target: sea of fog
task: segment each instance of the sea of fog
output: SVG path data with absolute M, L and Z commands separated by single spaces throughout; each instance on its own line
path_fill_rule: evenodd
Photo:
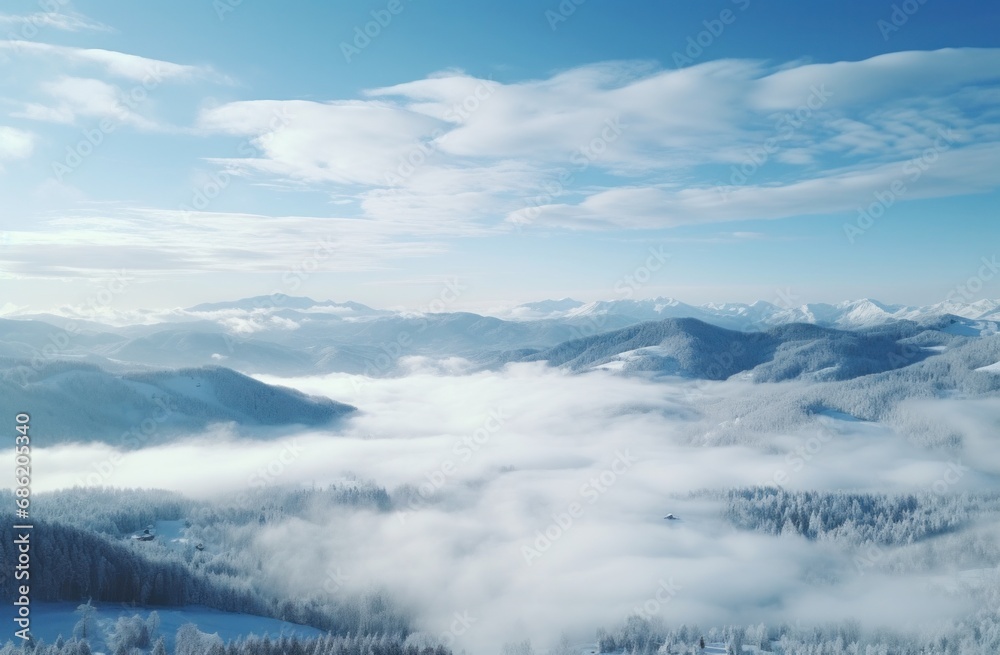
M 885 575 L 859 569 L 842 547 L 792 536 L 772 536 L 738 531 L 723 519 L 721 502 L 687 495 L 695 490 L 777 483 L 789 489 L 900 491 L 968 490 L 991 487 L 1000 468 L 1000 453 L 989 446 L 1000 411 L 1000 401 L 923 400 L 910 409 L 954 424 L 963 434 L 962 452 L 931 452 L 885 426 L 830 413 L 788 430 L 755 430 L 744 445 L 710 446 L 706 437 L 719 427 L 719 407 L 756 393 L 751 382 L 650 381 L 598 371 L 576 376 L 541 364 L 512 365 L 499 372 L 466 372 L 459 361 L 440 363 L 411 359 L 405 376 L 377 379 L 341 374 L 292 379 L 261 376 L 262 380 L 353 404 L 360 411 L 332 428 L 248 439 L 232 426 L 220 426 L 169 445 L 122 453 L 103 445 L 40 447 L 35 452 L 36 492 L 85 484 L 89 473 L 99 471 L 103 485 L 173 489 L 198 499 L 260 486 L 318 485 L 368 479 L 390 491 L 398 507 L 388 513 L 337 506 L 320 515 L 262 526 L 253 545 L 265 558 L 273 587 L 291 593 L 318 590 L 336 575 L 338 590 L 386 589 L 417 614 L 419 627 L 432 634 L 452 634 L 458 648 L 530 638 L 538 649 L 551 647 L 564 635 L 574 641 L 592 640 L 595 627 L 613 627 L 635 612 L 675 623 L 823 622 L 856 616 L 873 625 L 920 628 L 971 610 L 960 597 L 943 593 L 934 575 Z

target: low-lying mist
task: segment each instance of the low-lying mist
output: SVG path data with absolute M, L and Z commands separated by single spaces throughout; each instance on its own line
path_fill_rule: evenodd
M 268 440 L 248 439 L 232 426 L 219 426 L 175 444 L 124 453 L 103 445 L 70 445 L 36 450 L 36 491 L 82 485 L 166 488 L 201 498 L 258 487 L 323 485 L 355 479 L 373 481 L 390 491 L 395 508 L 390 513 L 339 507 L 261 527 L 253 546 L 266 557 L 268 580 L 284 591 L 342 593 L 383 587 L 417 614 L 420 628 L 472 652 L 496 652 L 502 642 L 528 638 L 540 649 L 552 648 L 564 633 L 574 641 L 591 641 L 596 627 L 615 625 L 634 612 L 675 623 L 825 622 L 855 616 L 867 624 L 917 628 L 970 610 L 960 596 L 944 596 L 935 582 L 945 570 L 900 576 L 859 569 L 852 553 L 835 543 L 738 531 L 723 519 L 721 502 L 688 492 L 768 484 L 797 489 L 948 493 L 994 487 L 1000 460 L 991 444 L 1000 412 L 1000 400 L 924 400 L 899 410 L 952 426 L 963 438 L 953 449 L 929 450 L 903 432 L 833 413 L 817 413 L 787 429 L 748 429 L 742 444 L 715 446 L 710 435 L 721 428 L 739 434 L 738 402 L 796 393 L 805 383 L 650 381 L 602 372 L 572 374 L 540 364 L 511 365 L 500 372 L 464 373 L 460 362 L 412 361 L 406 377 L 376 379 L 340 374 L 294 379 L 260 377 L 263 381 L 323 395 L 360 408 L 333 431 L 309 430 Z M 789 424 L 775 415 L 776 427 Z

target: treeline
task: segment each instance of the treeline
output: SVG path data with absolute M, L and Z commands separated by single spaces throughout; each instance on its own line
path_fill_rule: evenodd
M 192 524 L 205 527 L 228 523 L 238 525 L 253 523 L 268 523 L 293 517 L 300 517 L 338 505 L 384 512 L 392 509 L 392 501 L 389 494 L 384 488 L 368 482 L 357 482 L 305 489 L 282 487 L 262 487 L 252 488 L 233 494 L 224 494 L 211 503 L 203 503 L 192 510 L 190 516 Z
M 335 634 L 385 634 L 405 636 L 410 632 L 410 617 L 397 609 L 385 594 L 376 591 L 358 595 L 319 593 L 308 597 L 284 598 L 276 596 L 264 581 L 246 573 L 257 568 L 247 555 L 245 565 L 227 574 L 187 565 L 175 554 L 164 548 L 146 548 L 153 544 L 134 541 L 115 541 L 71 526 L 35 521 L 32 533 L 31 596 L 34 602 L 76 601 L 89 598 L 101 602 L 161 606 L 201 605 L 220 610 L 268 617 L 311 626 Z M 0 515 L 3 525 L 0 529 L 0 561 L 17 562 L 12 525 L 17 524 L 12 515 Z M 0 580 L 0 591 L 4 597 L 13 598 L 17 582 L 12 575 Z
M 105 487 L 75 487 L 70 489 L 34 495 L 33 500 L 33 513 L 48 521 L 71 525 L 104 534 L 118 536 L 131 534 L 159 521 L 180 520 L 198 504 L 175 492 L 155 489 L 128 489 Z
M 937 334 L 937 342 L 952 342 L 952 336 L 906 321 L 865 329 L 841 330 L 808 324 L 788 324 L 761 331 L 744 332 L 717 327 L 692 318 L 679 318 L 643 323 L 563 343 L 549 349 L 525 354 L 521 361 L 547 360 L 550 364 L 580 370 L 615 359 L 624 352 L 641 350 L 625 364 L 625 372 L 646 371 L 681 375 L 710 380 L 722 380 L 748 370 L 755 382 L 778 382 L 796 379 L 823 380 L 846 380 L 910 366 L 934 355 L 935 351 L 909 343 L 910 339 L 930 340 Z
M 242 525 L 273 522 L 339 505 L 389 512 L 394 504 L 385 488 L 366 482 L 354 482 L 305 489 L 282 487 L 250 488 L 238 493 L 224 494 L 211 502 L 191 500 L 175 492 L 156 489 L 126 489 L 107 487 L 77 487 L 39 494 L 33 497 L 34 513 L 50 522 L 62 523 L 113 536 L 127 536 L 159 521 L 185 520 L 189 527 L 206 527 L 228 524 Z M 13 507 L 13 496 L 9 490 L 0 490 L 0 504 Z
M 266 614 L 268 608 L 259 596 L 250 590 L 195 574 L 181 562 L 149 558 L 139 542 L 114 541 L 73 526 L 35 520 L 33 524 L 30 577 L 31 598 L 35 601 L 73 601 L 88 598 L 104 602 L 175 606 L 189 604 L 200 604 L 226 611 Z M 12 515 L 0 515 L 0 561 L 17 562 L 14 525 L 18 523 Z M 0 581 L 0 587 L 6 597 L 13 597 L 18 581 L 9 576 Z
M 329 634 L 315 638 L 304 638 L 288 634 L 272 640 L 268 635 L 261 636 L 251 635 L 225 643 L 218 635 L 202 632 L 191 622 L 178 628 L 174 641 L 174 655 L 451 655 L 451 651 L 441 645 L 421 645 L 397 635 L 376 634 L 356 635 L 335 635 Z M 124 646 L 130 651 L 141 650 L 145 647 L 138 644 L 132 636 L 135 632 L 129 633 L 129 638 L 121 638 L 121 618 L 111 641 L 118 648 Z M 161 639 L 153 647 L 153 655 L 158 655 L 157 650 L 166 651 L 165 642 Z
M 704 424 L 690 426 L 690 437 L 705 445 L 733 445 L 762 446 L 774 433 L 799 429 L 813 420 L 818 409 L 835 410 L 866 421 L 883 422 L 902 436 L 917 444 L 938 448 L 956 448 L 962 444 L 962 434 L 953 421 L 932 418 L 900 407 L 902 401 L 953 396 L 966 399 L 994 398 L 1000 391 L 1000 375 L 977 369 L 1000 361 L 1000 338 L 959 337 L 933 332 L 931 345 L 944 345 L 948 350 L 929 356 L 907 340 L 900 342 L 911 347 L 902 354 L 913 362 L 889 371 L 838 381 L 791 381 L 778 384 L 743 385 L 738 396 L 721 398 L 698 406 L 705 416 Z M 707 435 L 704 425 L 712 426 Z
M 273 640 L 268 637 L 252 637 L 232 641 L 223 648 L 217 648 L 208 651 L 209 655 L 451 655 L 451 651 L 443 646 L 421 648 L 398 638 L 381 635 L 353 636 L 334 636 L 330 635 L 313 639 L 302 639 L 295 637 L 283 637 Z M 205 651 L 185 650 L 179 642 L 176 649 L 176 655 L 202 655 Z
M 936 631 L 906 633 L 885 629 L 865 630 L 855 619 L 810 626 L 784 623 L 776 625 L 732 625 L 704 630 L 695 625 L 668 626 L 661 620 L 631 615 L 619 628 L 610 631 L 598 629 L 597 636 L 600 653 L 625 653 L 629 655 L 696 655 L 705 652 L 699 648 L 701 642 L 723 644 L 728 654 L 741 654 L 748 651 L 778 655 L 996 655 L 1000 650 L 1000 619 L 995 603 L 980 610 L 965 620 L 947 624 Z M 569 652 L 558 652 L 557 655 L 573 655 Z
M 142 631 L 143 623 L 137 616 L 132 619 L 118 619 L 115 633 L 107 640 L 115 655 L 241 655 L 451 655 L 451 650 L 441 645 L 435 647 L 419 646 L 396 636 L 380 635 L 329 635 L 313 638 L 302 638 L 287 635 L 277 638 L 250 636 L 225 643 L 215 634 L 202 633 L 191 623 L 178 628 L 172 652 L 162 637 L 152 642 L 147 632 Z M 88 638 L 76 637 L 65 640 L 61 637 L 50 645 L 39 641 L 17 644 L 9 641 L 0 648 L 0 655 L 91 655 L 94 651 Z M 122 633 L 123 628 L 129 628 L 128 632 Z
M 613 630 L 598 629 L 596 637 L 599 653 L 627 653 L 633 655 L 644 655 L 701 652 L 698 647 L 702 639 L 708 643 L 727 643 L 731 652 L 742 653 L 742 645 L 765 651 L 770 649 L 771 639 L 780 637 L 780 629 L 770 630 L 763 624 L 752 626 L 726 626 L 722 628 L 711 628 L 704 631 L 696 625 L 683 623 L 675 626 L 667 626 L 662 620 L 652 620 L 638 616 L 630 616 L 621 626 Z
M 226 368 L 216 367 L 149 372 L 124 370 L 122 366 L 103 363 L 101 367 L 86 362 L 55 359 L 35 362 L 0 360 L 0 414 L 11 416 L 30 407 L 35 430 L 47 435 L 47 443 L 104 442 L 121 448 L 134 449 L 168 442 L 182 435 L 202 430 L 213 424 L 234 422 L 241 426 L 324 425 L 353 411 L 354 407 L 325 398 L 308 396 L 294 389 L 269 385 Z
M 354 411 L 354 407 L 322 397 L 309 396 L 291 388 L 269 385 L 227 368 L 216 366 L 152 372 L 142 372 L 127 374 L 126 379 L 151 385 L 168 390 L 175 386 L 176 379 L 185 377 L 211 388 L 215 403 L 206 403 L 195 396 L 181 396 L 175 399 L 180 413 L 199 416 L 207 413 L 206 407 L 217 404 L 222 406 L 231 419 L 241 423 L 247 420 L 265 425 L 279 425 L 294 424 L 317 425 Z
M 253 544 L 262 525 L 292 519 L 323 520 L 334 506 L 389 512 L 391 500 L 385 489 L 362 481 L 309 489 L 263 488 L 225 495 L 213 502 L 191 500 L 167 491 L 77 488 L 35 495 L 32 514 L 45 520 L 36 519 L 33 537 L 32 598 L 41 601 L 98 601 L 170 606 L 198 604 L 217 609 L 276 618 L 340 634 L 410 634 L 410 617 L 377 589 L 361 593 L 331 592 L 323 571 L 318 571 L 316 588 L 291 598 L 278 595 Z M 168 543 L 159 538 L 146 542 L 133 541 L 130 535 L 155 522 L 184 520 L 186 543 Z M 10 516 L 0 531 L 2 561 L 17 561 L 9 526 L 17 523 Z M 0 506 L 14 507 L 11 491 L 0 491 Z M 14 591 L 14 577 L 8 577 L 0 586 L 8 598 Z
M 744 333 L 725 329 L 690 318 L 679 318 L 638 324 L 588 337 L 567 341 L 556 346 L 524 357 L 523 361 L 546 361 L 553 366 L 567 366 L 575 370 L 581 370 L 610 360 L 622 353 L 642 348 L 657 346 L 667 355 L 654 359 L 669 371 L 697 378 L 720 380 L 766 361 L 778 345 L 778 340 L 764 333 Z
M 340 507 L 380 512 L 391 510 L 392 501 L 384 488 L 365 482 L 356 482 L 306 489 L 279 487 L 251 488 L 241 492 L 223 495 L 209 503 L 199 503 L 186 517 L 188 544 L 180 553 L 191 570 L 225 579 L 249 582 L 265 597 L 270 598 L 274 588 L 274 580 L 268 578 L 256 542 L 262 528 L 295 518 L 329 525 L 331 510 Z M 271 607 L 268 615 L 340 634 L 365 634 L 382 633 L 407 635 L 410 631 L 410 616 L 391 601 L 386 593 L 377 589 L 355 594 L 339 588 L 336 580 L 329 577 L 331 571 L 337 571 L 331 564 L 331 570 L 316 570 L 315 587 L 301 590 L 295 598 L 285 598 Z M 204 551 L 194 549 L 195 542 L 204 544 Z
M 987 513 L 995 515 L 1000 514 L 1000 497 L 996 494 L 967 494 L 939 495 L 931 493 L 888 495 L 884 494 L 841 492 L 791 491 L 773 487 L 754 487 L 728 490 L 720 493 L 726 503 L 725 517 L 738 528 L 771 534 L 795 534 L 811 539 L 840 540 L 853 545 L 872 544 L 891 546 L 910 544 L 935 536 L 953 532 Z

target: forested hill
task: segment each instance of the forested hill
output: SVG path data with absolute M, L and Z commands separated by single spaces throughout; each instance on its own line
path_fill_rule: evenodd
M 353 411 L 354 407 L 324 398 L 312 397 L 292 389 L 268 385 L 226 368 L 214 367 L 168 371 L 112 373 L 93 365 L 62 361 L 31 367 L 26 362 L 8 361 L 0 370 L 0 412 L 9 416 L 29 410 L 36 433 L 45 435 L 46 443 L 102 440 L 128 449 L 163 442 L 180 433 L 203 428 L 212 423 L 231 422 L 245 426 L 323 425 Z
M 410 614 L 379 589 L 328 591 L 321 576 L 314 587 L 289 595 L 283 587 L 275 584 L 257 549 L 248 546 L 245 537 L 267 523 L 275 523 L 339 507 L 364 507 L 379 512 L 391 511 L 386 490 L 366 482 L 310 489 L 284 488 L 254 489 L 218 496 L 212 502 L 192 500 L 171 492 L 148 489 L 74 488 L 33 496 L 30 584 L 32 603 L 92 601 L 101 605 L 123 604 L 134 607 L 183 607 L 197 605 L 223 611 L 280 619 L 340 635 L 381 635 L 401 639 L 411 632 Z M 0 511 L 0 562 L 16 562 L 18 532 L 12 527 L 22 522 Z M 12 575 L 0 576 L 0 597 L 12 599 L 19 582 Z M 157 538 L 144 543 L 131 537 L 148 524 Z M 172 540 L 161 527 L 172 523 L 185 526 Z M 1 506 L 14 507 L 14 494 L 0 489 Z
M 782 325 L 759 332 L 747 332 L 724 329 L 690 317 L 644 323 L 597 335 L 565 342 L 552 348 L 521 356 L 521 361 L 546 361 L 553 365 L 579 370 L 599 367 L 628 372 L 641 371 L 696 378 L 720 380 L 744 372 L 760 382 L 774 382 L 805 377 L 827 380 L 843 380 L 899 368 L 921 361 L 933 352 L 904 342 L 928 330 L 913 323 L 904 321 L 878 327 L 848 331 L 803 324 Z

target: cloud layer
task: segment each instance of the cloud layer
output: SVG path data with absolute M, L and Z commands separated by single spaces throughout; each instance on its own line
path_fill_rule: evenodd
M 469 221 L 484 218 L 460 203 L 467 194 L 489 202 L 493 212 L 516 224 L 538 223 L 570 227 L 663 228 L 682 224 L 830 213 L 868 204 L 872 195 L 899 179 L 913 186 L 909 197 L 939 197 L 994 189 L 996 181 L 985 173 L 998 162 L 997 131 L 987 125 L 998 111 L 983 101 L 994 94 L 1000 51 L 989 49 L 951 49 L 928 52 L 898 52 L 854 62 L 774 65 L 752 60 L 719 60 L 677 70 L 664 70 L 642 62 L 608 62 L 571 69 L 545 79 L 503 83 L 452 72 L 366 92 L 367 99 L 328 102 L 262 101 L 232 103 L 204 111 L 200 126 L 250 136 L 261 148 L 260 156 L 223 162 L 240 169 L 312 183 L 355 186 L 366 215 L 375 218 L 407 214 L 430 220 L 420 207 L 430 200 L 439 214 L 465 211 Z M 388 189 L 401 201 L 390 205 L 379 202 Z
M 336 232 L 350 253 L 319 270 L 364 271 L 398 254 L 442 252 L 441 239 L 508 235 L 532 229 L 609 231 L 671 229 L 679 226 L 852 212 L 880 203 L 988 192 L 997 188 L 994 171 L 1000 163 L 996 71 L 1000 50 L 975 48 L 898 52 L 859 61 L 821 63 L 723 59 L 670 70 L 651 62 L 609 61 L 575 67 L 535 79 L 493 80 L 450 70 L 345 97 L 319 100 L 256 98 L 223 101 L 198 95 L 198 89 L 231 87 L 229 79 L 206 66 L 171 62 L 108 50 L 9 39 L 0 43 L 0 52 L 27 65 L 9 94 L 11 126 L 0 128 L 0 161 L 31 158 L 47 141 L 46 130 L 65 129 L 69 146 L 52 161 L 53 178 L 35 191 L 40 199 L 67 199 L 74 208 L 37 216 L 32 230 L 11 226 L 1 255 L 8 275 L 47 276 L 122 269 L 192 272 L 288 270 L 290 234 Z M 187 134 L 201 144 L 190 186 L 171 206 L 105 204 L 83 210 L 73 172 L 111 131 L 118 142 L 129 132 Z M 323 199 L 316 209 L 294 220 L 253 202 L 275 191 Z M 57 263 L 28 265 L 42 240 Z M 94 242 L 116 244 L 97 258 L 89 248 Z M 161 85 L 188 89 L 167 102 Z
M 722 520 L 717 502 L 683 497 L 690 490 L 771 483 L 779 470 L 787 487 L 807 489 L 929 490 L 949 469 L 941 454 L 926 452 L 881 426 L 823 418 L 805 428 L 754 435 L 759 446 L 704 447 L 700 437 L 714 426 L 720 401 L 745 397 L 748 388 L 741 383 L 657 384 L 598 373 L 575 376 L 533 365 L 512 366 L 500 374 L 438 374 L 416 360 L 408 378 L 376 380 L 340 375 L 283 382 L 360 406 L 362 412 L 335 434 L 306 434 L 250 443 L 223 429 L 186 444 L 129 453 L 104 478 L 97 472 L 110 461 L 110 449 L 68 447 L 37 452 L 38 483 L 58 487 L 90 482 L 173 488 L 202 498 L 259 485 L 331 483 L 357 476 L 385 485 L 403 505 L 396 513 L 337 510 L 269 527 L 258 536 L 257 547 L 273 555 L 272 582 L 289 590 L 320 591 L 323 571 L 342 570 L 351 589 L 385 587 L 417 611 L 422 629 L 434 634 L 447 632 L 456 612 L 474 617 L 476 623 L 457 643 L 468 648 L 530 636 L 540 648 L 552 646 L 564 629 L 575 639 L 589 638 L 597 625 L 614 625 L 655 597 L 662 582 L 676 591 L 653 614 L 671 622 L 723 623 L 797 619 L 812 623 L 860 615 L 872 624 L 912 625 L 968 611 L 960 602 L 925 593 L 929 577 L 859 575 L 849 554 L 831 545 L 736 532 Z M 995 403 L 977 403 L 974 413 L 963 403 L 938 403 L 930 411 L 946 416 L 965 412 L 971 453 L 978 452 L 999 409 Z M 972 489 L 987 483 L 995 462 L 971 463 L 955 489 Z M 681 522 L 663 521 L 666 512 L 681 516 Z

